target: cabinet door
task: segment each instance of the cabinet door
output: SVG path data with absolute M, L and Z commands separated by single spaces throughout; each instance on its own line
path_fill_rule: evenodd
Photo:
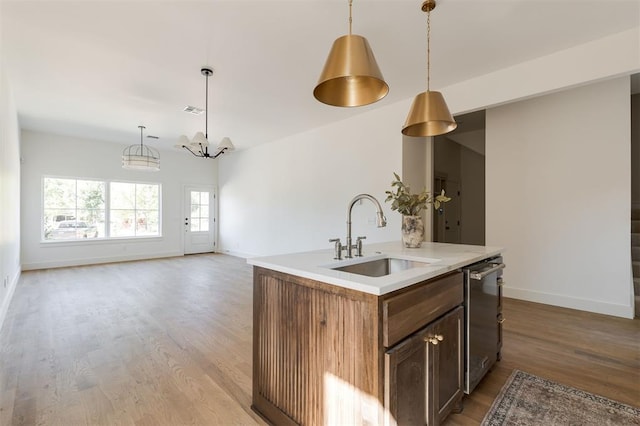
M 437 426 L 454 409 L 460 406 L 463 393 L 463 359 L 462 340 L 463 308 L 458 307 L 405 340 L 385 353 L 385 406 L 388 417 L 386 424 Z
M 460 307 L 452 311 L 433 325 L 435 336 L 441 336 L 443 340 L 437 340 L 437 365 L 434 369 L 433 376 L 436 397 L 433 402 L 434 406 L 435 420 L 432 424 L 438 424 L 452 411 L 461 411 L 462 403 L 464 380 L 463 374 L 464 370 L 463 329 L 463 308 Z
M 412 337 L 406 339 L 385 353 L 385 410 L 388 417 L 385 422 L 386 425 L 427 425 L 427 370 L 432 367 L 428 364 L 433 362 L 434 347 L 425 343 L 424 338 L 431 327 L 427 327 L 417 333 Z

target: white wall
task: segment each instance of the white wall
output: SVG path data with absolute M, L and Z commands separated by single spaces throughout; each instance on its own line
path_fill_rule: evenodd
M 366 243 L 400 239 L 400 214 L 390 211 L 389 204 L 384 203 L 385 193 L 393 179 L 393 172 L 402 173 L 402 137 L 399 126 L 388 126 L 389 122 L 401 123 L 404 117 L 398 115 L 399 109 L 380 108 L 341 122 L 289 137 L 280 141 L 230 155 L 220 165 L 220 213 L 221 249 L 226 252 L 250 256 L 292 252 L 333 247 L 327 239 L 339 237 L 344 244 L 346 236 L 346 212 L 349 201 L 358 193 L 369 193 L 379 200 L 388 219 L 387 228 L 375 228 L 375 208 L 368 200 L 354 207 L 352 237 L 366 235 Z
M 20 161 L 20 145 L 17 113 L 11 92 L 11 88 L 0 57 L 0 207 L 0 330 L 3 323 L 20 274 Z
M 631 318 L 633 314 L 630 253 L 630 79 L 626 77 L 486 110 L 486 129 L 487 245 L 506 246 L 505 296 Z
M 22 266 L 23 270 L 159 257 L 182 255 L 184 251 L 183 242 L 183 186 L 189 184 L 216 185 L 217 160 L 207 160 L 196 158 L 185 152 L 175 151 L 161 151 L 161 170 L 157 172 L 126 170 L 121 167 L 121 154 L 126 145 L 92 140 L 87 140 L 36 132 L 22 131 Z M 150 239 L 97 240 L 76 242 L 41 242 L 42 177 L 49 176 L 91 178 L 137 182 L 158 182 L 162 184 L 162 237 Z
M 529 61 L 485 75 L 443 88 L 441 88 L 450 109 L 454 115 L 500 105 L 529 98 L 620 76 L 625 76 L 640 72 L 640 26 L 632 29 Z
M 413 99 L 406 99 L 380 108 L 341 122 L 242 152 L 236 152 L 220 164 L 220 228 L 221 248 L 229 252 L 246 255 L 262 255 L 330 247 L 328 237 L 344 237 L 346 203 L 357 192 L 369 192 L 381 199 L 391 180 L 391 172 L 399 170 L 402 165 L 402 141 L 400 129 Z M 577 87 L 640 71 L 640 27 L 630 30 L 441 89 L 452 112 L 459 114 L 555 92 L 568 87 Z M 625 287 L 625 279 L 618 277 L 613 291 L 604 295 L 602 303 L 590 298 L 598 298 L 600 292 L 594 289 L 587 296 L 589 303 L 573 303 L 572 307 L 599 312 L 603 309 L 615 315 L 629 316 L 630 289 Z M 510 260 L 509 270 L 514 271 L 518 262 L 547 257 L 545 253 L 554 247 L 544 247 L 516 255 L 517 239 L 487 233 L 487 244 L 505 246 Z M 355 218 L 354 233 L 368 235 L 367 242 L 383 240 L 399 240 L 400 216 L 384 206 L 390 224 L 382 230 L 363 225 L 363 220 Z M 629 263 L 629 245 L 617 236 L 613 239 L 583 241 L 582 252 L 611 253 L 624 251 Z M 553 278 L 554 291 L 546 303 L 562 305 L 578 300 L 574 281 Z M 607 218 L 618 227 L 624 227 L 628 238 L 628 209 L 626 215 Z M 529 169 L 530 179 L 545 178 L 545 169 Z M 556 269 L 563 272 L 562 276 L 572 275 L 573 265 L 558 265 Z M 601 119 L 592 124 L 601 127 L 598 132 L 608 132 L 611 126 Z M 599 263 L 595 267 L 598 276 L 609 272 L 610 268 Z M 608 180 L 617 190 L 630 184 L 628 179 L 624 182 Z M 589 181 L 576 183 L 581 190 L 589 191 Z M 546 136 L 556 132 L 555 128 L 546 126 L 543 130 Z M 362 206 L 365 215 L 372 216 L 372 206 Z M 519 219 L 528 224 L 529 213 L 525 211 Z M 495 194 L 492 183 L 487 182 L 487 193 Z M 492 212 L 487 211 L 487 221 L 496 222 Z M 620 163 L 623 169 L 629 163 L 629 150 L 626 159 Z M 628 97 L 614 106 L 629 105 Z M 509 172 L 515 177 L 521 172 L 513 167 Z M 528 232 L 535 236 L 537 229 L 528 227 Z M 628 208 L 630 193 L 627 187 L 626 204 Z

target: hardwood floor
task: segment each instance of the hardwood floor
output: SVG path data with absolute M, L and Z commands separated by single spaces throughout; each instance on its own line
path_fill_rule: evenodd
M 473 393 L 465 398 L 463 413 L 451 415 L 445 425 L 475 425 L 479 424 L 513 370 L 518 369 L 554 381 L 613 399 L 640 408 L 640 322 L 638 318 L 631 320 L 505 298 L 503 312 L 506 319 L 504 325 L 502 359 L 477 387 Z
M 197 255 L 179 258 L 23 272 L 0 336 L 0 425 L 178 425 L 265 424 L 251 409 L 252 270 L 243 259 L 222 255 Z M 640 407 L 640 319 L 628 320 L 507 299 L 504 308 L 505 317 L 503 358 L 471 396 L 465 398 L 464 412 L 448 417 L 447 425 L 478 425 L 510 373 L 515 368 Z

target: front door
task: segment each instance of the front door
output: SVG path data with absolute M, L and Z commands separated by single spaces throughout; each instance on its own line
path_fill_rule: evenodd
M 186 186 L 184 192 L 185 205 L 184 212 L 184 254 L 190 254 L 210 252 L 215 251 L 215 243 L 216 237 L 215 226 L 216 222 L 215 217 L 215 193 L 213 187 L 205 186 Z

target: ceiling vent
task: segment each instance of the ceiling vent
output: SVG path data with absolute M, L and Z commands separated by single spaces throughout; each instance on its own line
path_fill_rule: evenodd
M 195 115 L 201 115 L 204 111 L 203 109 L 196 107 L 187 105 L 183 110 L 185 112 Z

